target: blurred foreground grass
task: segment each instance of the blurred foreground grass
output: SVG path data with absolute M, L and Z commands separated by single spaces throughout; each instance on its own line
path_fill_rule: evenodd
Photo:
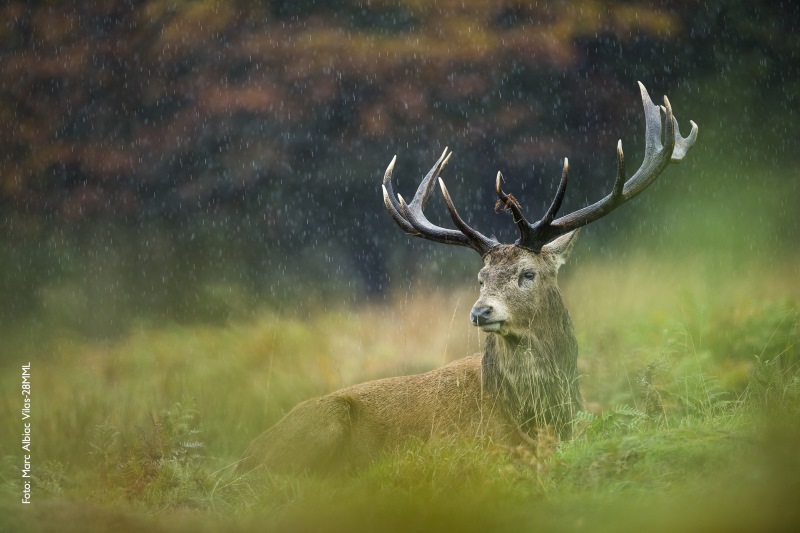
M 232 477 L 232 466 L 251 439 L 301 400 L 367 379 L 417 372 L 481 350 L 482 338 L 465 319 L 476 295 L 471 289 L 446 293 L 422 289 L 394 296 L 389 303 L 319 310 L 302 319 L 268 310 L 224 325 L 141 325 L 114 341 L 87 340 L 65 330 L 42 333 L 36 344 L 15 344 L 20 353 L 3 359 L 1 404 L 3 464 L 0 473 L 0 531 L 24 531 L 474 530 L 522 530 L 766 530 L 800 526 L 800 292 L 797 257 L 786 257 L 768 268 L 744 263 L 720 273 L 701 260 L 667 260 L 633 256 L 609 260 L 577 257 L 567 268 L 561 284 L 577 330 L 587 410 L 576 419 L 577 438 L 561 444 L 542 439 L 537 450 L 484 449 L 456 443 L 427 447 L 415 442 L 362 470 L 342 477 L 278 476 L 257 479 Z M 32 360 L 33 505 L 21 506 L 19 364 Z

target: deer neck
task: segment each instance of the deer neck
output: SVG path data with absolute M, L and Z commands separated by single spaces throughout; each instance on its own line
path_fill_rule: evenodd
M 486 340 L 482 366 L 484 387 L 492 394 L 496 395 L 507 416 L 524 431 L 530 434 L 547 425 L 563 436 L 568 434 L 571 420 L 582 405 L 577 374 L 577 343 L 570 317 L 558 293 L 551 298 L 547 298 L 548 303 L 537 310 L 526 333 L 520 337 L 490 333 Z

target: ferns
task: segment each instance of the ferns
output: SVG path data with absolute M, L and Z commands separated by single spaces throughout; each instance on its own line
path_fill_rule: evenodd
M 200 417 L 192 402 L 179 402 L 157 415 L 152 415 L 148 425 L 140 428 L 137 441 L 122 448 L 118 445 L 119 431 L 107 421 L 94 427 L 89 445 L 91 454 L 100 460 L 102 477 L 107 489 L 119 491 L 129 500 L 152 503 L 160 506 L 185 505 L 196 505 L 211 485 L 211 478 L 204 468 L 204 458 L 201 453 L 205 444 L 201 441 Z
M 166 452 L 182 466 L 187 466 L 193 463 L 198 463 L 202 457 L 200 453 L 205 444 L 200 439 L 201 432 L 199 428 L 200 416 L 192 401 L 189 405 L 179 402 L 162 415 L 163 432 L 168 438 L 169 447 Z
M 91 432 L 91 439 L 88 443 L 90 447 L 90 454 L 98 458 L 101 462 L 101 473 L 103 478 L 107 480 L 110 467 L 113 461 L 118 456 L 117 444 L 119 433 L 115 427 L 106 419 L 103 423 L 96 425 Z
M 599 415 L 584 411 L 578 412 L 573 422 L 576 435 L 582 435 L 588 439 L 603 438 L 630 433 L 640 428 L 642 424 L 650 419 L 648 414 L 633 407 L 624 405 L 620 405 L 605 410 Z

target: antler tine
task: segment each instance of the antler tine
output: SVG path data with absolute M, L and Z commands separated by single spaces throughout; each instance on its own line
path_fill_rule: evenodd
M 442 154 L 421 182 L 410 204 L 406 203 L 398 193 L 396 200 L 391 181 L 396 156 L 391 162 L 384 176 L 383 187 L 384 203 L 391 216 L 405 233 L 436 242 L 471 247 L 483 255 L 491 248 L 499 244 L 496 240 L 490 239 L 469 227 L 458 215 L 448 194 L 445 199 L 448 204 L 448 209 L 459 230 L 443 228 L 431 223 L 424 215 L 423 210 L 431 195 L 435 183 L 444 167 L 451 157 L 452 153 L 446 147 Z
M 617 174 L 612 192 L 596 203 L 554 220 L 552 218 L 563 200 L 567 170 L 565 160 L 565 169 L 560 186 L 552 205 L 543 219 L 536 223 L 528 226 L 527 230 L 522 232 L 518 244 L 537 252 L 547 243 L 558 237 L 592 222 L 606 215 L 647 188 L 671 162 L 680 162 L 697 139 L 698 126 L 691 120 L 692 130 L 687 138 L 681 137 L 677 120 L 674 116 L 669 99 L 665 96 L 663 106 L 656 106 L 652 101 L 644 86 L 639 81 L 645 119 L 645 155 L 640 167 L 629 180 L 625 181 L 625 164 L 621 141 L 617 144 Z
M 672 113 L 672 109 L 668 99 L 664 97 L 665 107 L 657 106 L 652 102 L 644 85 L 639 82 L 645 118 L 645 152 L 643 162 L 635 174 L 626 182 L 623 192 L 624 202 L 639 194 L 653 182 L 669 163 L 675 145 L 677 128 L 673 125 L 676 121 Z M 662 119 L 662 111 L 666 117 Z M 662 145 L 662 140 L 667 143 Z
M 395 155 L 386 169 L 382 185 L 382 189 L 385 207 L 393 219 L 406 233 L 415 235 L 419 232 L 409 223 L 401 212 L 401 208 L 396 199 L 391 180 L 393 171 L 397 156 Z
M 688 151 L 693 145 L 696 140 L 698 132 L 698 125 L 692 120 L 690 120 L 691 129 L 688 137 L 684 138 L 679 134 L 679 126 L 675 118 L 675 129 L 676 135 L 675 146 L 671 158 L 671 163 L 678 163 L 682 161 Z
M 564 198 L 567 184 L 569 168 L 568 158 L 565 157 L 563 166 L 562 175 L 556 194 L 548 210 L 540 222 L 542 224 L 550 224 L 560 208 Z
M 442 194 L 445 200 L 451 218 L 460 231 L 474 244 L 473 248 L 483 255 L 490 249 L 500 243 L 484 236 L 466 224 L 458 214 L 453 202 L 443 180 L 440 177 L 438 180 Z
M 525 231 L 529 224 L 527 220 L 522 212 L 521 207 L 516 199 L 502 191 L 501 184 L 503 177 L 502 173 L 498 171 L 496 178 L 495 190 L 500 202 L 511 211 L 513 220 L 520 230 L 521 231 Z M 500 204 L 494 209 L 497 210 Z
M 422 210 L 426 204 L 435 186 L 435 182 L 449 159 L 451 153 L 446 147 L 441 155 L 431 169 L 422 180 L 414 196 L 410 205 L 414 210 L 418 210 L 420 215 L 422 215 Z
M 621 197 L 626 179 L 625 162 L 621 139 L 619 139 L 617 147 L 617 175 L 612 193 L 612 198 L 618 199 Z

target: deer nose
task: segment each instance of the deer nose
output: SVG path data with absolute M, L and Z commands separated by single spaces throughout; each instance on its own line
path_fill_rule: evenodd
M 470 318 L 473 325 L 479 326 L 486 323 L 491 319 L 493 312 L 493 306 L 483 306 L 481 307 L 473 307 L 470 314 Z

